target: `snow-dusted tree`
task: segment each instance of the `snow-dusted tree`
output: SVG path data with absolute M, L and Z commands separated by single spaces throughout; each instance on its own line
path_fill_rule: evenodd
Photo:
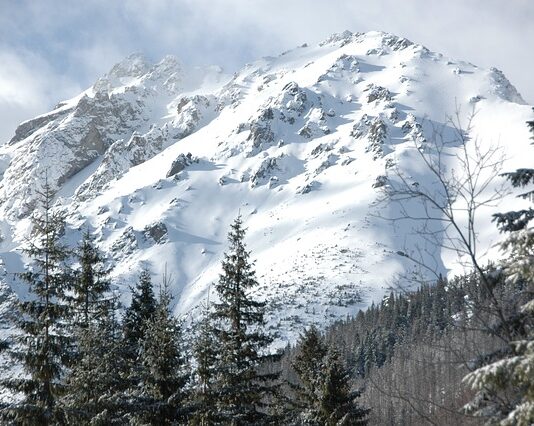
M 119 323 L 117 319 L 117 302 L 113 300 L 108 303 L 108 308 L 96 319 L 89 321 L 86 327 L 77 329 L 77 346 L 78 358 L 66 379 L 66 393 L 62 401 L 69 424 L 83 425 L 87 424 L 96 425 L 123 424 L 127 422 L 127 413 L 131 411 L 131 403 L 123 396 L 129 382 L 125 376 L 126 369 Z
M 217 391 L 217 414 L 223 424 L 245 425 L 266 423 L 269 418 L 266 405 L 275 388 L 273 382 L 278 378 L 278 374 L 264 374 L 259 371 L 261 365 L 274 357 L 268 355 L 268 347 L 272 339 L 264 330 L 264 313 L 265 303 L 253 300 L 249 291 L 257 285 L 253 264 L 250 260 L 250 254 L 246 249 L 244 241 L 245 231 L 241 217 L 239 215 L 232 225 L 228 237 L 230 245 L 222 263 L 223 271 L 215 287 L 220 301 L 214 304 L 214 332 L 218 349 L 215 384 Z
M 477 390 L 477 396 L 465 408 L 480 415 L 489 417 L 491 423 L 499 423 L 503 425 L 534 425 L 534 225 L 534 209 L 529 209 L 494 215 L 501 232 L 507 232 L 508 236 L 502 245 L 502 249 L 508 253 L 508 257 L 504 262 L 504 269 L 507 279 L 507 286 L 513 289 L 513 299 L 507 304 L 509 312 L 504 321 L 497 323 L 495 327 L 497 331 L 501 329 L 505 330 L 506 346 L 495 353 L 488 354 L 480 367 L 466 376 L 465 381 Z M 519 169 L 513 172 L 505 174 L 514 187 L 525 187 L 534 184 L 534 169 Z M 519 196 L 534 201 L 534 190 L 531 189 Z M 527 123 L 534 134 L 534 120 Z
M 429 140 L 414 136 L 414 149 L 420 168 L 430 177 L 419 183 L 406 173 L 400 170 L 392 174 L 384 188 L 384 201 L 397 203 L 399 215 L 388 219 L 395 221 L 408 220 L 418 225 L 416 232 L 422 237 L 424 246 L 412 248 L 398 253 L 404 257 L 410 259 L 422 270 L 433 273 L 437 280 L 440 275 L 439 264 L 442 251 L 455 254 L 459 264 L 465 268 L 466 273 L 474 272 L 476 286 L 472 287 L 461 320 L 455 324 L 458 330 L 463 329 L 465 335 L 474 330 L 487 336 L 500 349 L 490 354 L 484 354 L 476 360 L 464 360 L 464 366 L 470 370 L 489 363 L 502 357 L 502 352 L 509 352 L 517 336 L 514 324 L 521 296 L 514 290 L 502 286 L 502 280 L 491 268 L 484 265 L 479 245 L 479 218 L 481 210 L 496 206 L 508 190 L 508 185 L 500 178 L 504 159 L 502 150 L 471 136 L 471 119 L 466 128 L 462 127 L 458 113 L 456 119 L 449 120 L 448 126 L 451 130 L 437 129 Z M 474 402 L 469 406 L 472 411 L 497 417 L 496 413 L 477 409 L 478 404 Z M 511 176 L 512 184 L 516 178 L 522 181 L 530 174 L 524 170 Z M 502 406 L 510 405 L 510 398 L 505 395 Z M 470 375 L 466 380 L 474 385 L 474 376 Z M 486 397 L 479 393 L 481 405 Z M 518 215 L 508 213 L 507 218 Z M 504 393 L 493 397 L 503 398 Z M 411 397 L 402 395 L 407 401 Z M 487 404 L 495 408 L 498 404 Z M 478 380 L 475 386 L 482 386 Z M 449 348 L 452 354 L 455 348 Z
M 87 328 L 91 322 L 96 320 L 103 315 L 108 308 L 111 300 L 109 296 L 110 284 L 108 279 L 103 257 L 95 245 L 92 237 L 88 230 L 84 234 L 75 254 L 78 261 L 79 265 L 74 282 L 73 294 L 71 302 L 73 309 L 73 319 L 77 327 Z
M 300 419 L 305 424 L 318 425 L 362 425 L 367 423 L 366 418 L 369 410 L 360 407 L 357 400 L 360 395 L 358 391 L 351 390 L 350 375 L 342 363 L 338 352 L 334 349 L 328 349 L 322 337 L 316 327 L 312 326 L 300 338 L 298 344 L 298 352 L 293 363 L 293 367 L 299 377 L 300 383 L 293 386 L 298 399 L 295 403 L 296 411 L 300 412 Z
M 330 350 L 325 360 L 325 365 L 320 388 L 319 413 L 320 424 L 330 426 L 351 425 L 349 426 L 363 425 L 367 424 L 367 415 L 369 410 L 361 407 L 356 400 L 360 397 L 360 392 L 355 390 L 351 390 L 350 377 L 348 372 L 341 362 L 339 354 L 336 350 Z
M 145 321 L 144 333 L 141 339 L 141 349 L 139 357 L 140 370 L 138 386 L 133 389 L 132 395 L 137 404 L 132 416 L 133 424 L 151 424 L 166 425 L 183 424 L 189 411 L 186 401 L 187 394 L 185 389 L 189 376 L 188 369 L 182 345 L 181 327 L 177 319 L 172 316 L 170 305 L 172 299 L 167 284 L 167 280 L 164 280 L 155 313 Z
M 318 409 L 319 394 L 321 381 L 321 376 L 324 369 L 324 359 L 327 353 L 328 349 L 319 331 L 315 326 L 312 326 L 301 335 L 297 345 L 298 347 L 298 352 L 292 365 L 299 378 L 300 383 L 293 386 L 295 390 L 297 398 L 295 402 L 296 407 L 302 412 L 304 417 L 316 417 Z
M 211 317 L 207 308 L 199 322 L 193 349 L 196 365 L 194 377 L 194 391 L 192 397 L 194 411 L 190 423 L 194 425 L 207 426 L 215 423 L 217 410 L 216 407 L 216 389 L 215 385 L 216 367 L 218 349 L 216 345 L 214 332 Z
M 63 213 L 52 208 L 53 193 L 47 182 L 39 193 L 41 209 L 36 210 L 32 220 L 34 237 L 28 244 L 24 251 L 31 258 L 32 264 L 20 277 L 28 284 L 29 296 L 17 304 L 18 311 L 17 325 L 22 334 L 15 336 L 16 345 L 10 354 L 24 367 L 25 377 L 4 380 L 1 384 L 15 391 L 23 394 L 23 400 L 2 410 L 1 415 L 5 424 L 61 424 L 64 420 L 64 414 L 57 402 L 64 391 L 63 375 L 71 357 L 71 340 L 68 335 L 65 321 L 68 315 L 68 308 L 65 301 L 65 295 L 70 283 L 70 276 L 66 264 L 69 257 L 69 250 L 61 241 L 65 225 L 65 218 Z
M 144 337 L 146 323 L 155 315 L 157 303 L 154 293 L 150 273 L 147 269 L 143 269 L 140 274 L 138 283 L 132 293 L 132 300 L 130 305 L 126 311 L 123 320 L 123 328 L 124 342 L 127 358 L 133 363 L 137 357 L 141 346 L 141 342 Z

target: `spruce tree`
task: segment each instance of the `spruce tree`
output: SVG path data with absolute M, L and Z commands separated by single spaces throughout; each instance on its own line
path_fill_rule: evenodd
M 245 425 L 266 423 L 269 419 L 266 404 L 275 391 L 273 381 L 278 378 L 278 374 L 261 374 L 259 368 L 274 357 L 267 354 L 272 338 L 264 332 L 264 315 L 265 303 L 253 300 L 249 291 L 258 285 L 252 263 L 244 242 L 245 232 L 241 216 L 238 216 L 231 226 L 228 236 L 229 248 L 222 263 L 223 270 L 215 287 L 220 301 L 214 304 L 214 332 L 218 348 L 216 384 L 217 390 L 217 414 L 223 424 Z
M 141 346 L 141 342 L 144 337 L 146 323 L 153 317 L 156 311 L 157 302 L 155 298 L 150 273 L 147 269 L 143 269 L 140 274 L 136 288 L 132 290 L 132 300 L 124 315 L 123 322 L 123 330 L 124 344 L 128 360 L 132 363 L 136 360 Z
M 165 282 L 160 294 L 158 303 L 154 315 L 145 321 L 144 335 L 141 340 L 141 349 L 139 358 L 140 368 L 140 381 L 138 387 L 132 392 L 136 403 L 133 419 L 135 424 L 152 424 L 165 425 L 184 424 L 189 411 L 186 402 L 187 395 L 185 388 L 189 376 L 182 346 L 181 328 L 176 318 L 172 316 L 170 309 L 171 295 Z
M 76 252 L 76 257 L 79 263 L 79 268 L 76 274 L 74 285 L 72 300 L 73 312 L 76 325 L 83 328 L 87 328 L 90 322 L 95 320 L 104 315 L 105 311 L 109 308 L 110 299 L 108 296 L 110 285 L 104 263 L 104 258 L 95 246 L 94 241 L 88 229 L 83 235 Z
M 117 302 L 113 298 L 108 304 L 108 308 L 96 320 L 90 321 L 86 327 L 81 327 L 77 329 L 78 358 L 66 379 L 67 392 L 62 402 L 65 408 L 69 424 L 83 425 L 87 424 L 96 425 L 123 424 L 127 421 L 127 415 L 131 410 L 131 404 L 123 397 L 128 383 L 124 374 L 126 370 L 120 331 L 120 325 L 117 319 Z
M 212 320 L 207 308 L 199 322 L 193 349 L 194 356 L 196 362 L 194 392 L 192 398 L 194 411 L 190 422 L 192 425 L 207 426 L 216 423 L 216 407 L 217 395 L 215 386 L 216 368 L 218 349 L 215 343 Z
M 329 350 L 316 326 L 312 326 L 301 336 L 297 345 L 298 349 L 293 366 L 301 383 L 293 386 L 296 391 L 297 399 L 295 406 L 302 423 L 320 426 L 325 425 L 355 425 L 366 424 L 366 418 L 368 410 L 360 407 L 357 402 L 360 393 L 350 389 L 350 376 L 340 360 L 339 353 L 335 350 Z
M 18 346 L 10 352 L 14 359 L 22 364 L 27 377 L 5 380 L 1 383 L 16 392 L 23 393 L 23 400 L 2 410 L 1 417 L 5 423 L 40 425 L 61 424 L 65 421 L 63 412 L 58 405 L 58 399 L 64 393 L 63 375 L 71 357 L 71 341 L 68 335 L 65 321 L 68 316 L 68 310 L 65 300 L 65 295 L 70 283 L 70 276 L 66 265 L 69 255 L 67 248 L 61 241 L 65 225 L 65 218 L 63 213 L 52 208 L 53 192 L 47 182 L 39 195 L 42 209 L 35 211 L 32 221 L 34 238 L 23 251 L 31 258 L 32 266 L 25 272 L 20 274 L 20 278 L 28 285 L 29 297 L 18 302 L 17 306 L 19 313 L 16 324 L 22 333 L 14 338 Z
M 296 404 L 306 417 L 306 411 L 310 411 L 313 407 L 317 408 L 319 398 L 318 394 L 321 382 L 321 375 L 324 368 L 324 359 L 328 350 L 319 331 L 316 326 L 312 326 L 306 330 L 297 343 L 298 351 L 292 366 L 299 377 L 300 383 L 294 386 L 298 398 Z
M 360 391 L 352 391 L 350 385 L 350 377 L 348 372 L 341 362 L 339 354 L 336 350 L 330 350 L 326 359 L 320 387 L 320 394 L 318 416 L 320 424 L 328 426 L 345 425 L 349 426 L 363 425 L 367 424 L 367 415 L 370 410 L 360 407 L 357 401 L 360 395 Z

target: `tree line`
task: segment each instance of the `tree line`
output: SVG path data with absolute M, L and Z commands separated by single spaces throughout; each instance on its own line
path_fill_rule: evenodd
M 265 302 L 254 300 L 250 292 L 257 284 L 254 268 L 244 242 L 245 232 L 241 217 L 235 220 L 228 235 L 229 246 L 221 265 L 222 271 L 215 286 L 218 301 L 206 307 L 196 327 L 192 345 L 186 345 L 182 323 L 171 314 L 172 300 L 168 277 L 164 276 L 159 292 L 155 292 L 149 269 L 143 269 L 132 291 L 131 304 L 121 313 L 117 295 L 113 293 L 103 257 L 98 250 L 90 233 L 85 232 L 77 249 L 71 250 L 61 242 L 65 226 L 65 215 L 51 206 L 52 193 L 46 184 L 41 194 L 42 209 L 33 216 L 33 238 L 24 250 L 33 263 L 20 277 L 27 285 L 28 295 L 17 302 L 15 320 L 18 332 L 2 346 L 23 371 L 15 377 L 3 379 L 0 384 L 14 394 L 13 402 L 3 402 L 0 414 L 3 423 L 18 425 L 182 425 L 241 425 L 286 424 L 342 425 L 365 424 L 368 410 L 361 407 L 357 401 L 359 393 L 352 390 L 349 374 L 336 351 L 313 344 L 294 363 L 295 376 L 291 381 L 282 379 L 279 364 L 280 355 L 268 351 L 273 338 L 266 332 L 264 317 Z M 303 342 L 314 338 L 315 329 L 303 336 Z
M 475 139 L 472 152 L 467 148 L 468 134 L 452 123 L 458 137 L 452 142 L 437 133 L 432 146 L 415 144 L 424 166 L 436 179 L 440 190 L 436 191 L 423 183 L 416 185 L 401 171 L 398 181 L 384 186 L 389 201 L 420 200 L 424 214 L 417 218 L 401 208 L 401 219 L 420 220 L 422 237 L 439 247 L 455 249 L 460 258 L 467 259 L 468 274 L 447 281 L 440 277 L 431 286 L 423 285 L 416 292 L 391 294 L 379 305 L 359 313 L 355 318 L 340 322 L 327 330 L 324 340 L 338 347 L 353 376 L 358 378 L 363 390 L 361 401 L 372 408 L 370 419 L 371 424 L 390 425 L 418 424 L 449 425 L 481 424 L 511 426 L 526 426 L 534 424 L 534 212 L 532 205 L 534 201 L 534 168 L 521 168 L 511 172 L 500 173 L 501 162 L 494 147 L 485 148 Z M 525 208 L 494 214 L 493 218 L 499 230 L 505 237 L 500 246 L 505 257 L 494 264 L 483 266 L 477 252 L 478 230 L 475 225 L 480 207 L 490 206 L 501 196 L 501 188 L 483 198 L 499 173 L 508 180 L 512 187 L 524 189 L 518 196 L 530 202 Z M 451 145 L 459 145 L 458 162 L 464 170 L 447 172 L 447 167 L 443 160 Z M 433 221 L 444 223 L 444 234 L 436 234 L 428 225 Z M 406 255 L 423 268 L 430 269 L 413 250 Z M 526 122 L 534 140 L 534 119 Z M 458 218 L 465 215 L 468 219 L 465 224 Z

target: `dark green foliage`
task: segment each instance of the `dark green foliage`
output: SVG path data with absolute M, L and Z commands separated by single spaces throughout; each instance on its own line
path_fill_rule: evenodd
M 454 324 L 453 313 L 458 312 L 464 304 L 465 288 L 456 281 L 451 284 L 441 279 L 433 286 L 424 285 L 413 293 L 401 294 L 390 293 L 379 305 L 373 305 L 365 311 L 360 311 L 355 318 L 333 324 L 325 336 L 327 345 L 338 347 L 343 358 L 348 360 L 353 369 L 352 373 L 363 379 L 372 368 L 380 367 L 393 356 L 398 345 L 426 337 L 439 336 L 446 332 Z
M 147 269 L 143 269 L 140 274 L 136 288 L 132 290 L 132 300 L 130 305 L 126 311 L 123 320 L 123 329 L 124 343 L 126 351 L 126 355 L 130 362 L 134 362 L 140 349 L 140 345 L 145 333 L 145 325 L 154 315 L 156 311 L 156 307 L 157 303 L 154 294 L 150 273 Z
M 311 326 L 300 338 L 298 344 L 298 352 L 292 366 L 298 375 L 300 383 L 294 386 L 297 397 L 296 405 L 302 409 L 310 408 L 317 405 L 318 397 L 318 393 L 321 383 L 321 377 L 324 367 L 324 359 L 327 353 L 328 349 L 316 326 Z
M 91 321 L 96 320 L 104 315 L 110 304 L 110 299 L 105 294 L 109 292 L 110 284 L 108 279 L 103 257 L 94 244 L 93 239 L 87 230 L 83 235 L 82 240 L 77 249 L 76 253 L 76 257 L 79 263 L 79 268 L 76 274 L 74 285 L 72 301 L 74 320 L 76 326 L 84 328 L 88 327 Z
M 126 369 L 123 353 L 123 347 L 120 331 L 120 325 L 116 317 L 118 305 L 116 298 L 111 295 L 103 258 L 95 246 L 92 238 L 88 231 L 83 234 L 82 240 L 76 251 L 76 257 L 79 264 L 75 276 L 73 294 L 69 300 L 72 310 L 72 330 L 76 343 L 75 359 L 70 371 L 66 378 L 66 394 L 62 401 L 69 423 L 82 424 L 109 424 L 120 420 L 125 410 L 124 403 L 121 399 L 121 393 L 126 387 L 125 373 Z
M 215 384 L 217 391 L 217 411 L 220 422 L 242 425 L 267 423 L 269 417 L 266 411 L 266 404 L 274 390 L 273 382 L 279 375 L 275 373 L 261 374 L 259 370 L 262 364 L 274 357 L 267 355 L 267 348 L 273 339 L 264 332 L 264 303 L 253 300 L 248 291 L 257 286 L 255 275 L 249 253 L 244 246 L 245 229 L 239 216 L 231 226 L 228 238 L 230 245 L 222 263 L 223 271 L 215 287 L 221 302 L 214 304 L 213 320 L 215 337 L 218 350 Z
M 90 321 L 86 327 L 77 328 L 78 358 L 66 380 L 67 393 L 63 400 L 69 424 L 81 425 L 86 424 L 100 425 L 115 424 L 124 424 L 127 413 L 131 408 L 123 396 L 127 382 L 124 376 L 125 369 L 120 330 L 120 326 L 116 318 L 116 311 L 115 304 L 111 304 L 97 320 Z
M 316 327 L 312 326 L 301 337 L 297 345 L 297 353 L 292 365 L 299 378 L 299 383 L 290 386 L 295 390 L 296 400 L 294 405 L 293 416 L 298 416 L 303 424 L 319 425 L 353 425 L 366 424 L 366 417 L 369 410 L 361 408 L 357 402 L 360 393 L 351 389 L 351 379 L 349 373 L 342 364 L 339 353 L 333 347 L 329 350 Z
M 360 396 L 360 391 L 351 391 L 350 386 L 350 377 L 347 370 L 344 367 L 340 359 L 339 353 L 335 350 L 331 350 L 325 360 L 324 375 L 320 384 L 319 416 L 320 424 L 331 426 L 342 425 L 349 425 L 354 426 L 367 424 L 366 418 L 369 410 L 360 407 L 357 400 Z
M 215 423 L 217 410 L 216 409 L 217 394 L 215 384 L 217 355 L 218 351 L 214 337 L 212 322 L 209 312 L 206 311 L 199 323 L 193 350 L 196 362 L 195 379 L 195 389 L 193 397 L 194 413 L 191 422 L 194 425 L 209 425 Z
M 28 284 L 30 296 L 25 300 L 21 300 L 17 306 L 19 313 L 16 324 L 20 329 L 22 334 L 14 338 L 20 349 L 12 350 L 11 355 L 23 365 L 27 377 L 2 381 L 2 385 L 24 395 L 23 401 L 4 409 L 1 414 L 4 421 L 12 420 L 17 424 L 61 424 L 64 420 L 63 412 L 58 405 L 58 399 L 65 390 L 61 380 L 66 366 L 71 358 L 71 339 L 67 336 L 65 320 L 69 314 L 65 301 L 65 294 L 70 284 L 70 278 L 66 264 L 69 254 L 67 248 L 61 242 L 65 224 L 64 216 L 61 212 L 53 210 L 51 205 L 53 194 L 47 183 L 40 194 L 41 210 L 35 213 L 32 219 L 34 238 L 24 251 L 31 258 L 32 268 L 21 274 L 20 278 Z
M 290 424 L 301 424 L 306 421 L 310 424 L 325 424 L 319 415 L 327 382 L 338 382 L 334 378 L 342 373 L 345 365 L 351 386 L 365 389 L 359 399 L 357 391 L 352 395 L 359 404 L 354 405 L 356 411 L 368 406 L 373 411 L 367 416 L 372 424 L 431 424 L 427 418 L 432 418 L 436 424 L 444 424 L 447 418 L 454 419 L 453 424 L 473 424 L 470 418 L 459 412 L 465 401 L 466 390 L 460 381 L 467 370 L 464 361 L 484 348 L 499 348 L 499 342 L 486 337 L 485 333 L 473 331 L 466 337 L 458 326 L 474 315 L 469 310 L 476 300 L 476 306 L 483 306 L 489 298 L 475 273 L 466 277 L 448 282 L 440 280 L 433 286 L 424 286 L 412 293 L 390 294 L 379 304 L 358 313 L 357 317 L 336 323 L 328 328 L 323 336 L 316 330 L 311 329 L 302 336 L 295 349 L 287 349 L 281 364 L 286 366 L 283 374 L 294 384 L 288 392 L 294 395 L 295 405 L 291 419 L 295 419 L 299 412 L 304 413 L 301 423 L 295 420 Z M 318 361 L 322 354 L 333 350 L 339 354 L 342 367 L 332 368 L 330 379 L 325 379 L 328 368 L 327 356 Z M 323 368 L 315 379 L 305 379 L 314 376 L 308 371 L 317 371 L 319 365 Z M 494 287 L 502 289 L 504 281 L 495 280 Z M 304 380 L 292 375 L 297 370 L 304 376 Z M 307 393 L 305 383 L 323 383 L 317 386 L 309 385 Z M 489 275 L 500 276 L 493 270 L 489 270 Z M 509 298 L 504 292 L 500 297 Z M 304 369 L 299 363 L 309 366 Z M 487 314 L 477 312 L 477 316 Z
M 145 322 L 144 336 L 141 340 L 141 349 L 139 358 L 140 370 L 139 385 L 132 392 L 136 407 L 133 415 L 135 423 L 146 424 L 171 425 L 184 422 L 187 414 L 185 385 L 189 382 L 186 363 L 181 345 L 181 330 L 178 321 L 172 317 L 170 310 L 171 296 L 166 286 L 162 290 L 156 310 L 152 317 Z

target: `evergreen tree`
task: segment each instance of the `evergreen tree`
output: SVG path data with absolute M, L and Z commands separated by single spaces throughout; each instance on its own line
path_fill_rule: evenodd
M 489 413 L 493 422 L 498 422 L 503 425 L 534 425 L 534 225 L 534 208 L 494 215 L 500 230 L 509 234 L 501 247 L 507 251 L 509 257 L 504 263 L 504 270 L 507 277 L 507 286 L 514 287 L 515 291 L 511 292 L 513 299 L 506 301 L 508 315 L 495 326 L 496 333 L 504 329 L 503 335 L 507 340 L 507 346 L 501 350 L 487 355 L 479 368 L 467 375 L 465 379 L 477 392 L 475 399 L 465 407 L 469 410 L 483 416 Z M 514 187 L 526 187 L 534 182 L 534 169 L 519 169 L 514 172 L 505 174 Z M 534 200 L 534 189 L 519 195 L 526 199 Z M 534 120 L 527 123 L 534 135 Z
M 154 316 L 157 304 L 153 290 L 150 273 L 147 269 L 143 269 L 140 274 L 136 288 L 132 290 L 132 300 L 130 305 L 126 311 L 123 320 L 123 330 L 124 344 L 128 360 L 132 363 L 136 360 L 145 334 L 145 326 L 150 319 Z
M 341 363 L 339 353 L 334 350 L 328 350 L 323 338 L 317 328 L 312 325 L 300 338 L 298 344 L 298 352 L 292 365 L 300 380 L 300 384 L 294 386 L 298 399 L 295 405 L 300 413 L 302 423 L 320 426 L 325 425 L 353 425 L 366 424 L 365 417 L 369 411 L 358 406 L 356 400 L 361 394 L 350 390 L 350 376 Z
M 82 425 L 86 424 L 97 425 L 122 424 L 126 423 L 126 415 L 131 410 L 131 406 L 123 396 L 125 390 L 128 383 L 124 375 L 125 368 L 122 343 L 120 332 L 120 325 L 117 320 L 116 307 L 117 303 L 113 300 L 108 307 L 98 319 L 89 322 L 87 327 L 77 328 L 78 358 L 66 380 L 67 392 L 63 400 L 69 424 Z
M 300 382 L 298 385 L 293 386 L 297 395 L 296 407 L 304 414 L 304 417 L 309 417 L 312 410 L 317 411 L 320 385 L 322 381 L 321 375 L 324 369 L 324 359 L 328 350 L 319 331 L 315 326 L 311 326 L 300 338 L 297 344 L 299 349 L 292 366 L 298 375 Z
M 195 380 L 195 387 L 193 399 L 194 412 L 190 423 L 194 425 L 207 426 L 215 423 L 216 419 L 216 405 L 217 397 L 215 385 L 217 355 L 218 353 L 214 337 L 212 320 L 207 308 L 200 322 L 193 347 L 194 356 L 196 361 Z
M 248 291 L 258 285 L 249 253 L 246 249 L 244 242 L 245 231 L 240 215 L 231 226 L 228 238 L 230 244 L 229 251 L 225 253 L 222 265 L 223 271 L 215 287 L 221 302 L 214 304 L 214 333 L 218 348 L 216 384 L 217 392 L 217 407 L 218 415 L 222 423 L 238 425 L 263 424 L 269 420 L 266 404 L 275 392 L 273 381 L 277 379 L 279 375 L 275 373 L 269 374 L 260 373 L 259 368 L 274 356 L 267 355 L 268 346 L 272 341 L 271 337 L 264 332 L 264 313 L 265 303 L 253 300 Z
M 79 268 L 74 284 L 74 288 L 72 302 L 76 325 L 86 329 L 89 325 L 90 321 L 98 319 L 109 307 L 110 300 L 107 294 L 110 288 L 110 284 L 107 278 L 107 273 L 102 255 L 95 246 L 93 239 L 88 230 L 83 235 L 82 240 L 76 252 L 76 257 L 79 263 Z
M 4 422 L 38 425 L 60 424 L 64 422 L 63 412 L 58 405 L 58 399 L 64 391 L 62 377 L 71 357 L 71 342 L 67 334 L 65 321 L 68 311 L 65 301 L 65 295 L 70 283 L 68 270 L 66 264 L 69 254 L 66 246 L 61 243 L 65 225 L 64 213 L 52 208 L 53 193 L 47 182 L 39 194 L 42 208 L 33 215 L 32 220 L 34 239 L 24 251 L 32 260 L 31 269 L 19 275 L 29 286 L 29 298 L 18 302 L 17 307 L 19 311 L 17 325 L 22 334 L 15 337 L 18 348 L 11 351 L 11 355 L 22 364 L 27 377 L 2 381 L 3 385 L 24 395 L 22 402 L 17 403 L 2 410 L 1 416 Z
M 136 403 L 136 409 L 133 417 L 136 424 L 151 424 L 166 425 L 183 424 L 188 413 L 185 388 L 188 381 L 188 374 L 181 344 L 181 329 L 179 323 L 172 315 L 170 311 L 171 296 L 165 281 L 154 315 L 146 320 L 144 334 L 141 341 L 141 350 L 139 360 L 141 368 L 139 386 L 133 392 Z
M 327 426 L 346 425 L 354 426 L 367 424 L 366 418 L 369 410 L 359 406 L 357 400 L 360 396 L 360 392 L 350 390 L 350 377 L 347 371 L 341 362 L 339 354 L 336 350 L 331 350 L 328 355 L 325 361 L 325 365 L 321 379 L 320 390 L 319 408 L 318 412 L 319 424 Z

